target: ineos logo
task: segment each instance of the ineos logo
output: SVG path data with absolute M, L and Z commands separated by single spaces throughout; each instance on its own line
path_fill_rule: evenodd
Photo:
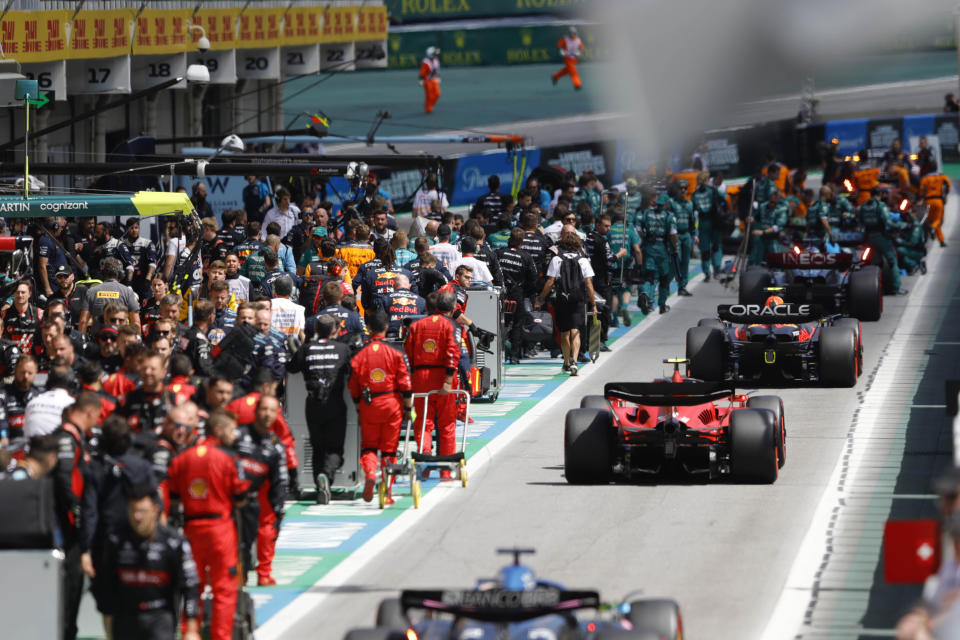
M 768 306 L 753 304 L 744 305 L 740 304 L 730 305 L 727 311 L 730 315 L 747 316 L 766 316 L 775 317 L 780 316 L 809 315 L 811 309 L 810 305 L 796 305 L 787 304 Z
M 782 254 L 782 260 L 785 265 L 810 266 L 832 266 L 838 263 L 838 254 L 808 253 L 802 253 L 798 254 L 786 252 Z

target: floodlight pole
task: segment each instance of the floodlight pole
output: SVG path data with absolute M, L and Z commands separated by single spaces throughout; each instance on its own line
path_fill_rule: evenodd
M 29 92 L 24 97 L 24 105 L 26 110 L 25 127 L 25 141 L 24 176 L 24 198 L 25 200 L 29 198 L 29 140 L 30 114 Z

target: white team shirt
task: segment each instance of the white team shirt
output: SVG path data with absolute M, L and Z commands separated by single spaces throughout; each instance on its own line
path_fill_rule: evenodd
M 34 398 L 27 404 L 24 419 L 24 436 L 29 439 L 34 436 L 49 435 L 61 426 L 63 419 L 62 415 L 65 408 L 74 403 L 74 398 L 64 389 L 56 388 L 42 393 Z
M 552 258 L 548 266 L 547 272 L 546 274 L 548 278 L 559 278 L 561 266 L 563 259 L 561 256 L 557 255 Z M 580 257 L 578 261 L 581 271 L 581 273 L 584 278 L 591 278 L 595 275 L 589 259 L 585 257 Z
M 453 275 L 456 267 L 462 258 L 456 247 L 448 242 L 441 242 L 430 247 L 429 251 L 437 258 L 438 262 L 448 270 Z
M 275 298 L 271 300 L 271 327 L 287 335 L 296 335 L 305 329 L 305 307 L 293 302 L 288 298 Z
M 473 278 L 477 281 L 481 281 L 492 284 L 493 282 L 493 277 L 487 265 L 482 261 L 472 256 L 467 256 L 460 259 L 457 266 L 464 265 L 471 267 L 473 271 Z

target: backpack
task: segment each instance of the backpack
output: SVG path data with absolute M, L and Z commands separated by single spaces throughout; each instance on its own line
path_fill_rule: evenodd
M 213 367 L 215 371 L 232 379 L 237 379 L 252 361 L 257 345 L 254 339 L 259 331 L 255 326 L 239 321 L 223 339 L 220 343 L 211 349 L 211 355 L 214 359 Z
M 325 305 L 322 295 L 322 289 L 325 284 L 333 279 L 331 276 L 321 275 L 311 275 L 301 277 L 302 283 L 300 287 L 299 304 L 305 307 L 307 316 L 317 314 Z
M 567 305 L 583 302 L 585 295 L 584 287 L 585 283 L 579 263 L 580 254 L 565 254 L 560 254 L 561 260 L 560 271 L 556 281 L 557 303 Z

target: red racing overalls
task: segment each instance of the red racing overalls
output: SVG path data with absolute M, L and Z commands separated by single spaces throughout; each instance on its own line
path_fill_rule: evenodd
M 407 334 L 404 346 L 412 371 L 414 393 L 423 393 L 440 390 L 448 375 L 455 375 L 460 355 L 460 327 L 441 314 L 435 314 L 412 323 Z M 437 433 L 437 451 L 439 455 L 455 454 L 456 444 L 455 434 L 457 411 L 454 395 L 432 395 L 426 404 L 422 398 L 416 398 L 414 404 L 417 417 L 414 421 L 414 432 L 418 443 L 422 442 L 421 453 L 432 452 L 431 435 L 436 427 Z M 426 417 L 426 434 L 422 435 L 424 414 Z
M 243 498 L 250 484 L 244 479 L 235 455 L 221 447 L 218 441 L 206 437 L 175 457 L 169 466 L 168 485 L 171 498 L 180 500 L 183 507 L 186 535 L 193 549 L 202 592 L 206 584 L 211 584 L 214 594 L 211 628 L 211 640 L 231 640 L 233 636 L 234 618 L 238 595 L 238 544 L 236 528 L 232 518 L 234 502 Z
M 368 479 L 376 478 L 377 469 L 377 452 L 382 455 L 381 465 L 385 466 L 395 462 L 403 416 L 403 398 L 412 395 L 412 384 L 407 359 L 403 353 L 384 343 L 382 336 L 372 336 L 371 341 L 351 359 L 352 372 L 348 384 L 349 391 L 358 408 L 361 436 L 361 465 Z

